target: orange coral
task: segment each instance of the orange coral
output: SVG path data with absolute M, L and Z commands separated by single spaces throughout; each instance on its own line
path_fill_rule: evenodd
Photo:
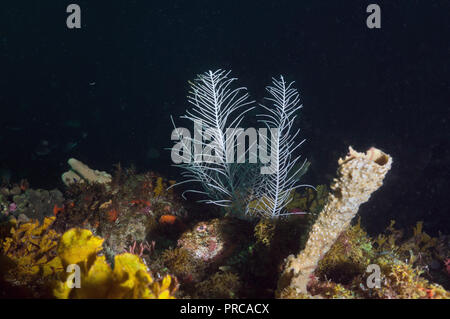
M 115 209 L 113 209 L 107 212 L 108 216 L 108 220 L 111 222 L 115 222 L 117 220 L 118 216 L 118 211 Z
M 130 203 L 130 204 L 135 205 L 141 206 L 139 205 L 146 206 L 151 206 L 151 205 L 150 201 L 144 200 L 132 200 Z
M 57 214 L 63 211 L 64 211 L 64 205 L 60 207 L 59 206 L 55 204 L 53 210 L 54 217 L 55 216 L 57 216 Z
M 159 220 L 159 223 L 162 224 L 166 224 L 173 225 L 177 221 L 177 217 L 173 215 L 165 214 L 167 215 L 162 215 Z

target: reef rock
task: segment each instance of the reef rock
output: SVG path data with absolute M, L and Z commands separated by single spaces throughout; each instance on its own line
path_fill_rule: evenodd
M 55 207 L 63 207 L 64 199 L 62 194 L 58 189 L 50 190 L 51 191 L 40 189 L 35 190 L 31 189 L 27 189 L 23 194 L 14 196 L 13 199 L 13 203 L 15 204 L 15 208 L 12 214 L 16 216 L 23 214 L 28 218 L 32 219 L 36 219 L 42 222 L 46 216 L 53 216 Z

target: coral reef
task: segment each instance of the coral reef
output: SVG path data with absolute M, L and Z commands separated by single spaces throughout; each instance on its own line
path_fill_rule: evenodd
M 181 283 L 188 284 L 192 282 L 199 281 L 199 279 L 203 274 L 201 270 L 202 268 L 198 262 L 191 254 L 188 250 L 181 248 L 176 248 L 172 249 L 168 249 L 163 252 L 161 257 L 164 264 L 170 271 L 172 273 L 179 279 Z
M 377 149 L 371 148 L 365 154 L 356 152 L 350 146 L 348 155 L 343 159 L 339 159 L 338 177 L 331 187 L 332 191 L 329 195 L 326 205 L 320 214 L 309 234 L 309 238 L 303 251 L 297 256 L 292 255 L 287 258 L 285 269 L 279 281 L 278 296 L 284 297 L 283 290 L 290 286 L 300 294 L 307 294 L 307 284 L 319 261 L 330 248 L 340 234 L 349 226 L 351 221 L 358 211 L 360 205 L 368 200 L 371 194 L 381 186 L 386 173 L 390 170 L 392 161 L 391 157 Z
M 441 234 L 437 237 L 433 238 L 423 231 L 423 222 L 419 221 L 413 229 L 409 238 L 405 239 L 405 232 L 394 227 L 396 221 L 392 220 L 384 233 L 378 235 L 374 242 L 374 245 L 381 255 L 391 255 L 395 254 L 399 260 L 407 261 L 411 265 L 417 268 L 421 269 L 424 277 L 435 282 L 449 285 L 449 278 L 446 269 L 446 256 L 450 256 L 450 242 L 448 236 Z
M 374 256 L 375 252 L 372 246 L 371 240 L 367 237 L 367 233 L 360 227 L 360 220 L 356 225 L 343 232 L 338 238 L 334 244 L 319 263 L 317 268 L 314 274 L 322 278 L 333 278 L 333 281 L 342 284 L 349 284 L 354 278 L 356 276 L 364 273 Z
M 62 236 L 50 228 L 56 217 L 46 218 L 41 225 L 36 221 L 24 223 L 18 223 L 11 228 L 11 236 L 2 240 L 0 254 L 0 262 L 2 290 L 0 296 L 6 297 L 4 289 L 15 290 L 19 297 L 38 297 L 77 298 L 156 298 L 160 299 L 173 298 L 178 286 L 176 278 L 169 275 L 164 276 L 161 280 L 154 280 L 142 259 L 135 254 L 127 253 L 116 255 L 114 259 L 114 268 L 109 265 L 104 255 L 99 255 L 103 248 L 104 239 L 93 235 L 91 231 L 84 229 L 74 228 L 66 232 Z M 80 286 L 77 287 L 71 284 L 72 279 L 70 270 L 76 264 L 80 270 Z
M 179 203 L 179 199 L 170 191 L 165 191 L 172 182 L 165 179 L 153 173 L 149 173 L 138 175 L 133 170 L 123 171 L 119 166 L 117 171 L 109 184 L 93 183 L 79 183 L 71 184 L 67 189 L 67 199 L 65 207 L 57 216 L 55 227 L 62 232 L 80 225 L 105 239 L 105 249 L 110 259 L 113 255 L 123 252 L 135 242 L 142 243 L 156 236 L 157 231 L 169 228 L 176 233 L 181 230 L 182 222 L 178 220 L 186 215 L 186 211 Z M 166 223 L 169 219 L 173 220 L 172 224 Z
M 410 246 L 417 233 L 400 242 L 397 230 L 395 241 L 391 241 L 389 248 L 378 245 L 379 238 L 371 239 L 358 223 L 344 231 L 319 263 L 315 272 L 311 274 L 306 293 L 298 293 L 292 285 L 283 291 L 285 298 L 344 298 L 399 299 L 403 298 L 414 299 L 432 299 L 449 298 L 450 294 L 441 285 L 431 282 L 427 277 L 434 281 L 440 277 L 435 273 L 431 279 L 426 267 L 421 266 L 416 258 L 403 258 L 403 252 L 407 249 L 420 250 L 420 244 L 415 247 Z M 371 266 L 377 265 L 380 270 L 380 278 L 379 287 L 370 287 L 368 284 Z M 385 237 L 392 238 L 392 224 L 387 228 Z M 432 238 L 433 241 L 440 242 L 439 238 Z M 445 271 L 443 266 L 440 271 Z
M 421 276 L 422 272 L 408 264 L 397 260 L 394 261 L 382 266 L 383 278 L 383 285 L 381 285 L 380 289 L 375 289 L 373 294 L 367 297 L 375 298 L 392 299 L 392 298 L 399 299 L 450 299 L 450 293 L 441 286 L 436 284 L 432 284 Z
M 394 220 L 382 234 L 370 237 L 363 228 L 361 218 L 351 226 L 350 222 L 359 205 L 368 198 L 367 194 L 381 185 L 382 176 L 373 179 L 374 172 L 387 171 L 391 161 L 389 156 L 373 150 L 364 155 L 351 151 L 350 156 L 340 161 L 339 176 L 330 191 L 323 185 L 291 192 L 287 212 L 294 213 L 277 219 L 241 219 L 231 212 L 226 216 L 216 210 L 194 205 L 183 206 L 177 194 L 167 188 L 175 183 L 153 172 L 137 174 L 134 169 L 123 169 L 118 165 L 108 184 L 92 182 L 72 183 L 65 190 L 64 198 L 59 195 L 47 205 L 36 205 L 35 217 L 42 216 L 41 221 L 27 217 L 23 212 L 25 198 L 50 198 L 49 193 L 15 185 L 0 188 L 0 202 L 3 218 L 0 222 L 0 298 L 23 297 L 46 298 L 232 298 L 406 298 L 436 299 L 449 297 L 450 277 L 448 273 L 450 250 L 450 237 L 442 234 L 434 238 L 424 231 L 428 224 L 419 222 L 409 230 L 396 229 Z M 378 264 L 380 288 L 370 288 L 368 268 Z M 298 273 L 290 272 L 286 266 L 312 266 Z M 79 266 L 81 287 L 77 288 L 73 273 Z M 330 236 L 324 241 L 317 234 L 318 230 Z M 348 206 L 344 205 L 350 196 L 357 198 Z M 300 252 L 298 258 L 290 257 L 284 263 L 285 257 Z M 373 178 L 365 184 L 365 178 Z M 14 201 L 16 195 L 20 200 Z
M 200 222 L 196 224 L 189 230 L 182 234 L 178 242 L 179 247 L 188 251 L 196 261 L 205 268 L 211 266 L 220 264 L 223 260 L 231 255 L 239 243 L 245 240 L 239 238 L 242 237 L 242 221 L 228 218 L 219 219 L 218 217 L 207 222 Z
M 263 244 L 269 247 L 275 235 L 276 224 L 271 220 L 269 219 L 261 219 L 257 224 L 254 229 L 254 234 L 257 240 L 257 242 L 261 242 Z
M 48 191 L 49 190 L 36 189 L 38 190 L 28 189 L 23 194 L 17 195 L 13 197 L 13 202 L 16 206 L 15 210 L 11 213 L 15 216 L 19 216 L 20 214 L 24 214 L 27 218 L 40 220 L 38 221 L 43 222 L 44 218 L 45 217 L 55 216 L 55 207 L 62 207 L 64 202 L 64 198 L 62 193 L 56 189 Z
M 53 216 L 55 207 L 63 206 L 62 205 L 64 201 L 63 194 L 57 189 L 50 190 L 38 189 L 30 189 L 27 180 L 21 180 L 19 184 L 7 185 L 0 188 L 0 222 L 13 217 L 22 221 L 27 221 L 31 219 L 36 219 L 42 222 L 46 216 L 48 217 Z
M 195 285 L 195 298 L 220 299 L 233 299 L 238 298 L 239 294 L 239 290 L 242 288 L 242 284 L 236 274 L 229 272 L 219 272 L 214 274 L 206 280 Z

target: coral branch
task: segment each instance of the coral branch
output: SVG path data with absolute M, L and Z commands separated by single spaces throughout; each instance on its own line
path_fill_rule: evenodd
M 70 170 L 66 172 L 61 176 L 62 180 L 66 186 L 69 186 L 70 184 L 85 181 L 92 183 L 98 183 L 107 184 L 111 182 L 111 175 L 105 172 L 96 170 L 90 168 L 85 164 L 78 160 L 73 158 L 71 158 L 67 161 L 71 168 Z

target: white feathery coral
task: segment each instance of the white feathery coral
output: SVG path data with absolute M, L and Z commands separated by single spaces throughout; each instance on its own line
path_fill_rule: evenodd
M 293 154 L 304 141 L 296 142 L 299 130 L 292 133 L 297 112 L 301 107 L 297 90 L 292 87 L 293 83 L 287 84 L 281 75 L 280 80 L 273 79 L 273 86 L 266 87 L 270 96 L 266 99 L 273 103 L 273 107 L 262 106 L 267 113 L 259 115 L 266 128 L 259 130 L 259 162 L 244 163 L 246 155 L 253 158 L 257 157 L 253 142 L 242 154 L 237 154 L 237 161 L 234 161 L 234 145 L 239 150 L 240 143 L 245 143 L 244 130 L 239 127 L 246 113 L 253 108 L 244 87 L 233 89 L 232 84 L 237 79 L 228 77 L 230 72 L 219 70 L 199 74 L 191 85 L 188 100 L 193 106 L 182 118 L 192 121 L 194 125 L 194 137 L 185 129 L 175 129 L 172 138 L 181 140 L 172 149 L 173 154 L 183 149 L 183 162 L 179 156 L 177 166 L 185 169 L 182 173 L 185 180 L 174 185 L 195 182 L 201 184 L 202 190 L 190 189 L 184 192 L 199 193 L 208 196 L 202 202 L 230 208 L 237 216 L 245 214 L 249 217 L 260 216 L 274 218 L 288 214 L 284 209 L 291 200 L 293 191 L 299 187 L 309 185 L 297 185 L 299 172 L 302 172 L 304 163 L 300 165 L 300 156 L 295 157 Z M 267 134 L 260 133 L 267 128 L 271 132 L 270 153 L 270 165 L 261 166 L 268 162 L 267 153 Z
M 187 170 L 182 173 L 186 180 L 178 184 L 189 182 L 198 182 L 203 186 L 203 191 L 191 190 L 185 191 L 200 193 L 210 196 L 203 202 L 224 206 L 230 206 L 239 179 L 237 165 L 227 161 L 226 145 L 232 145 L 234 136 L 239 136 L 241 132 L 235 131 L 242 121 L 245 113 L 254 107 L 246 107 L 254 102 L 248 99 L 249 95 L 244 87 L 233 89 L 231 87 L 236 78 L 228 78 L 230 71 L 219 70 L 209 71 L 199 75 L 191 85 L 188 100 L 194 107 L 181 117 L 194 122 L 194 137 L 185 139 L 188 143 L 184 147 L 194 151 L 187 163 L 177 165 Z M 206 140 L 202 140 L 204 135 Z M 203 150 L 198 153 L 198 149 Z
M 294 152 L 302 145 L 305 140 L 298 142 L 296 140 L 300 130 L 293 132 L 294 122 L 297 116 L 295 113 L 299 111 L 301 107 L 298 91 L 292 87 L 294 82 L 287 84 L 282 75 L 279 80 L 273 78 L 273 86 L 268 86 L 266 89 L 270 96 L 265 99 L 273 103 L 273 107 L 268 107 L 264 105 L 260 104 L 267 112 L 266 114 L 260 114 L 261 120 L 271 132 L 270 155 L 271 161 L 269 166 L 263 167 L 262 176 L 258 180 L 253 190 L 252 198 L 247 207 L 247 213 L 252 215 L 256 214 L 265 217 L 274 218 L 288 214 L 284 210 L 286 206 L 292 199 L 292 193 L 296 188 L 310 185 L 298 185 L 296 177 L 303 167 L 306 161 L 298 167 L 300 156 L 293 156 Z

